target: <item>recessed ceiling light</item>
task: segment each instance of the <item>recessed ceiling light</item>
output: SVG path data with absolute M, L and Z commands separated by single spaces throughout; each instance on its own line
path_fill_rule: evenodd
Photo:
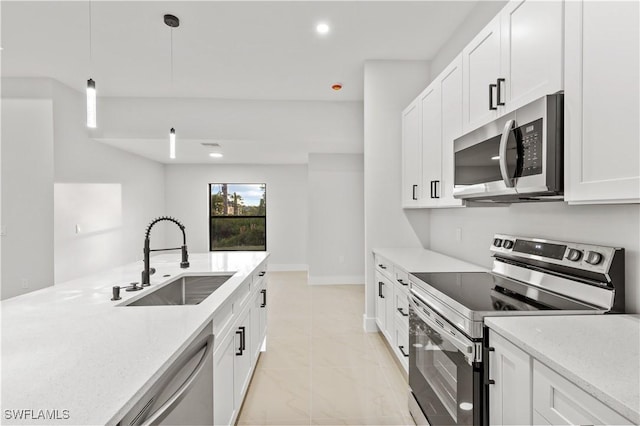
M 210 157 L 215 158 L 222 158 L 224 154 L 220 153 L 213 152 L 209 154 Z
M 343 87 L 341 83 L 334 83 L 331 87 L 334 91 L 338 91 L 342 89 L 342 87 Z
M 316 27 L 316 31 L 320 34 L 327 34 L 330 30 L 330 28 L 328 24 L 326 23 L 319 23 Z

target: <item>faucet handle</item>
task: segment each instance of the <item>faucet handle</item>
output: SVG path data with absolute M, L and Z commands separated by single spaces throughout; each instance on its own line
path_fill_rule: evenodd
M 120 293 L 120 286 L 113 286 L 112 289 L 112 296 L 111 300 L 114 301 L 121 300 Z

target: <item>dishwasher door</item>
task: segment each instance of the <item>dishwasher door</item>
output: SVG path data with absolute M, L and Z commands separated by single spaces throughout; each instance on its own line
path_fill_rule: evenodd
M 205 328 L 183 352 L 163 375 L 118 424 L 122 426 L 155 425 L 213 425 L 213 343 L 214 337 L 211 333 L 212 327 L 209 323 Z

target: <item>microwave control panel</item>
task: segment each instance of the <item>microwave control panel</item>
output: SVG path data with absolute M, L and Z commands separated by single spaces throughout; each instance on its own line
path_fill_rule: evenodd
M 543 119 L 541 118 L 530 123 L 523 125 L 518 128 L 518 132 L 521 139 L 522 153 L 522 172 L 521 176 L 528 176 L 540 174 L 542 173 L 542 158 L 543 152 L 542 147 L 543 123 Z

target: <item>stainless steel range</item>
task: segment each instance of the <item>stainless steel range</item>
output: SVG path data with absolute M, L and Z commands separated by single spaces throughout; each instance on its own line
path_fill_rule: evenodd
M 486 334 L 483 322 L 489 316 L 600 314 L 612 312 L 624 312 L 624 249 L 513 236 L 500 234 L 495 236 L 490 249 L 495 260 L 491 272 L 439 273 L 410 273 L 409 310 L 410 314 L 409 347 L 409 407 L 416 424 L 450 425 L 488 424 L 488 372 Z

